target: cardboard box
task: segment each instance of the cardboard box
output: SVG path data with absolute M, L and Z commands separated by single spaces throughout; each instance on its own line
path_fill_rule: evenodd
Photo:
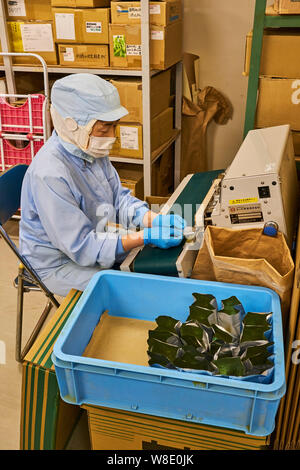
M 6 80 L 5 77 L 1 77 L 0 80 L 0 94 L 6 94 L 7 92 Z
M 16 88 L 18 94 L 32 94 L 39 93 L 44 94 L 44 84 L 43 75 L 38 73 L 25 72 L 15 74 L 15 78 Z M 1 90 L 0 93 L 8 93 L 3 90 L 7 89 L 5 77 L 0 78 L 0 86 Z M 55 80 L 50 79 L 49 82 L 50 90 Z M 1 51 L 1 45 L 0 47 L 0 53 Z
M 84 9 L 58 8 L 53 8 L 52 11 L 53 15 L 54 31 L 55 42 L 60 43 L 69 43 L 102 44 L 109 44 L 109 33 L 110 9 L 106 8 Z
M 146 198 L 145 199 L 151 210 L 156 213 L 160 213 L 164 205 L 168 202 L 169 198 L 169 196 L 165 197 L 159 196 L 146 196 Z
M 119 78 L 121 79 L 111 80 L 111 82 L 117 89 L 119 93 L 122 105 L 128 110 L 129 114 L 122 118 L 120 122 L 134 122 L 143 123 L 143 110 L 142 87 L 142 83 L 141 79 L 129 78 Z M 169 69 L 156 75 L 151 78 L 150 90 L 151 110 L 151 118 L 153 118 L 165 109 L 169 107 L 170 97 L 170 80 L 171 74 Z
M 142 159 L 143 157 L 143 128 L 141 124 L 127 123 L 125 122 L 116 126 L 116 141 L 113 146 L 110 152 L 111 155 L 123 156 L 126 157 Z
M 48 65 L 57 65 L 58 62 L 56 50 L 53 38 L 53 25 L 51 21 L 27 22 L 18 21 L 12 22 L 7 22 L 10 43 L 12 52 L 31 52 L 39 55 L 44 58 L 44 59 Z M 41 65 L 41 62 L 37 59 L 33 57 L 19 57 L 13 57 L 13 64 L 37 65 Z
M 109 7 L 110 5 L 110 0 L 51 0 L 51 3 L 52 7 L 59 7 L 80 8 L 92 8 L 105 7 Z
M 235 430 L 203 425 L 199 423 L 190 423 L 126 411 L 87 405 L 81 407 L 87 410 L 91 443 L 92 450 L 174 450 L 178 449 L 187 450 L 258 450 L 266 446 L 267 441 L 266 437 L 259 437 L 251 436 Z
M 152 164 L 152 194 L 161 197 L 168 196 L 172 194 L 174 190 L 174 150 L 172 145 Z
M 169 1 L 159 1 L 149 2 L 150 25 L 151 24 L 166 26 L 174 22 L 182 19 L 182 9 L 181 0 L 171 0 Z M 128 1 L 111 1 L 111 22 L 114 24 L 140 24 L 141 20 L 141 3 L 138 1 L 126 2 Z
M 152 151 L 157 149 L 171 138 L 173 131 L 174 108 L 168 108 L 159 114 L 151 120 L 151 147 Z
M 294 131 L 292 131 L 292 135 L 294 150 L 295 156 L 300 156 L 300 132 Z
M 152 69 L 163 70 L 167 69 L 182 59 L 182 22 L 178 21 L 165 27 L 152 25 L 150 27 L 150 64 Z M 123 68 L 128 68 L 141 69 L 141 26 L 137 24 L 133 25 L 129 24 L 125 25 L 110 24 L 110 37 L 109 41 L 110 45 L 110 63 L 112 67 Z
M 144 188 L 143 171 L 140 167 L 140 165 L 128 164 L 116 162 L 113 165 L 117 171 L 122 185 L 126 188 L 130 189 L 131 195 L 139 199 L 144 200 Z
M 72 290 L 65 299 L 60 308 L 56 311 L 43 329 L 38 338 L 26 356 L 22 365 L 22 386 L 20 432 L 20 450 L 60 450 L 64 449 L 80 416 L 80 407 L 68 404 L 61 400 L 53 363 L 51 357 L 54 343 L 67 319 L 72 312 L 81 295 L 79 291 Z
M 169 196 L 173 193 L 174 187 L 174 153 L 171 145 L 152 165 L 151 193 L 159 197 Z M 140 165 L 125 163 L 115 163 L 114 161 L 113 165 L 116 169 L 119 175 L 122 185 L 130 189 L 132 195 L 144 201 L 144 188 L 143 169 Z
M 290 31 L 274 30 L 265 30 L 263 41 L 261 61 L 260 71 L 260 75 L 274 77 L 287 78 L 296 77 L 300 77 L 300 65 L 298 52 L 300 48 L 300 33 L 294 30 Z M 244 70 L 244 75 L 249 75 L 251 55 L 252 39 L 252 31 L 246 37 L 245 59 Z
M 51 0 L 5 0 L 5 9 L 7 21 L 8 20 L 14 21 L 19 20 L 27 21 L 32 20 L 47 21 L 52 20 Z
M 143 128 L 142 124 L 136 123 L 129 123 L 125 122 L 116 126 L 116 141 L 111 151 L 111 155 L 117 155 L 126 157 L 142 159 L 143 157 Z M 153 152 L 156 149 L 171 138 L 173 129 L 173 108 L 168 108 L 151 120 L 151 148 Z
M 178 21 L 164 28 L 154 25 L 151 26 L 150 44 L 150 62 L 153 69 L 162 70 L 168 68 L 182 60 L 182 22 Z
M 274 10 L 279 14 L 300 14 L 300 0 L 274 0 Z
M 292 130 L 300 131 L 300 79 L 283 79 L 263 77 L 260 78 L 258 99 L 256 117 L 256 127 L 262 128 L 287 124 L 290 124 Z
M 108 45 L 97 45 L 75 44 L 58 44 L 59 63 L 60 65 L 72 67 L 95 68 L 105 68 L 109 66 L 109 54 Z

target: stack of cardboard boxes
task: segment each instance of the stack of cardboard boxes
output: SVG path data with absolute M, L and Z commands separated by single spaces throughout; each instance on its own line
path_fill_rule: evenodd
M 33 0 L 5 0 L 8 29 L 12 52 L 30 52 L 39 54 L 43 57 L 48 65 L 62 65 L 66 67 L 97 68 L 129 68 L 140 69 L 142 64 L 141 43 L 141 4 L 138 0 L 134 2 L 105 0 Z M 182 9 L 181 0 L 161 0 L 150 3 L 150 62 L 152 69 L 165 70 L 180 60 L 182 55 Z M 27 65 L 38 64 L 37 60 L 31 57 L 14 58 L 14 63 Z
M 52 0 L 52 10 L 54 29 L 54 36 L 58 49 L 59 63 L 64 66 L 79 67 L 83 67 L 87 68 L 91 67 L 106 68 L 109 66 L 109 34 L 110 12 L 110 0 Z
M 265 30 L 263 40 L 258 97 L 256 115 L 256 127 L 260 128 L 279 125 L 290 124 L 293 137 L 296 160 L 300 160 L 300 63 L 298 57 L 298 52 L 300 45 L 300 32 L 293 30 L 286 31 L 282 30 Z M 251 55 L 252 37 L 252 33 L 247 35 L 246 46 L 246 56 L 244 74 L 248 76 Z
M 109 66 L 109 44 L 110 0 L 16 0 L 12 1 L 6 0 L 7 23 L 10 42 L 12 52 L 30 52 L 38 54 L 43 57 L 48 65 L 60 65 L 75 67 L 94 67 L 105 68 Z M 38 65 L 38 60 L 31 57 L 19 57 L 13 59 L 15 64 Z
M 143 158 L 143 117 L 142 94 L 142 83 L 140 79 L 118 79 L 110 81 L 118 90 L 122 104 L 130 113 L 122 118 L 116 129 L 116 134 L 117 140 L 114 146 L 113 151 L 118 155 L 126 157 L 141 159 Z M 151 110 L 151 146 L 153 151 L 159 147 L 171 137 L 173 126 L 173 108 L 169 107 L 170 99 L 170 71 L 168 70 L 154 76 L 151 80 L 150 92 Z
M 50 0 L 17 0 L 12 1 L 6 0 L 5 2 L 7 22 L 9 39 L 12 52 L 22 52 L 38 54 L 44 58 L 47 64 L 54 65 L 58 64 L 56 49 L 53 37 L 53 28 L 51 4 Z M 38 60 L 32 57 L 19 56 L 12 59 L 15 64 L 36 65 L 41 64 Z
M 300 14 L 300 4 L 299 0 L 274 0 L 274 9 L 276 13 L 281 14 Z
M 55 41 L 58 45 L 59 63 L 64 66 L 91 67 L 105 68 L 109 66 L 117 69 L 126 68 L 140 69 L 142 64 L 141 59 L 141 6 L 139 1 L 132 2 L 101 0 L 79 0 L 75 1 L 61 0 L 52 0 L 52 5 L 64 6 L 68 8 L 52 8 L 55 37 Z M 152 68 L 163 70 L 169 67 L 181 59 L 181 39 L 182 33 L 181 10 L 181 0 L 176 0 L 150 2 L 150 63 Z M 70 3 L 76 4 L 76 8 L 70 8 Z M 91 8 L 77 8 L 85 6 Z
M 150 1 L 150 68 L 165 71 L 151 78 L 151 151 L 155 151 L 172 137 L 173 129 L 174 111 L 171 106 L 170 73 L 167 69 L 182 59 L 182 9 L 181 0 Z M 141 37 L 141 3 L 137 1 L 111 1 L 111 23 L 109 29 L 110 59 L 110 66 L 117 68 L 129 68 L 140 69 L 142 64 Z M 129 110 L 129 115 L 125 116 L 117 127 L 117 141 L 112 151 L 115 155 L 139 159 L 143 159 L 143 124 L 142 85 L 141 80 L 132 79 L 120 79 L 111 81 L 118 89 L 122 104 Z M 152 167 L 152 193 L 161 196 L 169 195 L 173 188 L 173 175 L 174 169 L 172 148 L 169 148 Z M 115 165 L 124 186 L 131 188 L 134 195 L 142 199 L 143 177 L 142 166 L 120 164 Z
M 150 18 L 150 64 L 153 69 L 163 70 L 173 65 L 181 59 L 182 51 L 181 39 L 182 37 L 182 25 L 181 0 L 167 0 L 150 2 L 149 10 Z M 137 1 L 111 1 L 111 13 L 110 36 L 109 40 L 110 46 L 110 63 L 112 67 L 123 68 L 141 68 L 141 3 Z
M 141 79 L 129 78 L 111 79 L 111 82 L 118 90 L 122 104 L 130 113 L 122 118 L 116 129 L 116 142 L 110 154 L 126 157 L 139 159 L 143 159 L 143 116 L 142 93 L 142 83 Z M 156 75 L 151 78 L 150 96 L 151 104 L 151 149 L 154 151 L 167 142 L 172 137 L 173 129 L 173 118 L 174 110 L 170 105 L 171 99 L 171 70 L 166 70 Z M 144 195 L 141 193 L 143 173 L 141 169 L 134 169 L 135 165 L 131 165 L 130 169 L 127 164 L 115 164 L 122 181 L 125 186 L 132 188 L 132 181 L 135 181 L 134 188 L 139 188 L 139 192 L 136 189 L 132 192 L 138 197 Z M 155 171 L 156 167 L 154 164 L 152 173 L 153 185 L 152 191 L 157 189 L 157 183 L 158 171 Z M 166 161 L 166 165 L 172 158 L 172 153 L 169 152 L 161 157 Z M 167 182 L 166 188 L 171 185 Z

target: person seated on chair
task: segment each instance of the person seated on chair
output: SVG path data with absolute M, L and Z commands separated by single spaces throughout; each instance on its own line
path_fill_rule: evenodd
M 117 89 L 109 82 L 93 74 L 72 74 L 56 81 L 51 92 L 51 115 L 54 128 L 52 135 L 35 156 L 24 177 L 21 196 L 20 251 L 35 270 L 49 290 L 58 295 L 65 296 L 73 288 L 83 291 L 93 275 L 100 270 L 116 267 L 121 263 L 132 248 L 150 244 L 160 248 L 168 248 L 179 245 L 183 237 L 184 219 L 173 215 L 164 216 L 153 213 L 145 202 L 131 196 L 130 191 L 122 186 L 117 172 L 109 160 L 109 151 L 115 141 L 115 131 L 118 121 L 129 112 L 121 105 Z M 110 230 L 107 222 L 114 222 L 124 228 L 132 229 L 124 233 Z

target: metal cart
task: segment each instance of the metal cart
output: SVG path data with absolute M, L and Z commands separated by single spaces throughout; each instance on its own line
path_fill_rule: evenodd
M 21 163 L 29 165 L 35 155 L 50 136 L 51 129 L 49 109 L 49 87 L 48 72 L 46 62 L 41 56 L 31 53 L 18 53 L 2 52 L 0 56 L 32 56 L 36 58 L 41 62 L 43 70 L 44 88 L 44 93 L 28 94 L 0 94 L 0 171 L 4 171 L 13 165 Z

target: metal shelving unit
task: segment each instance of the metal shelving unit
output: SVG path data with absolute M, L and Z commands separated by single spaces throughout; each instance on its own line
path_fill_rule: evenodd
M 125 76 L 131 76 L 142 77 L 142 70 L 121 69 L 111 68 L 100 69 L 92 68 L 78 68 L 66 67 L 51 65 L 53 66 L 47 66 L 48 73 L 63 73 L 61 74 L 69 73 L 69 74 L 81 72 L 82 73 L 93 73 L 98 75 Z M 43 69 L 37 65 L 28 66 L 24 65 L 12 65 L 12 70 L 15 72 L 42 72 Z M 161 71 L 155 70 L 150 70 L 150 76 L 154 76 Z M 0 67 L 0 71 L 4 71 L 6 70 L 5 66 L 1 65 Z
M 174 169 L 174 184 L 176 188 L 179 185 L 180 179 L 181 127 L 182 82 L 182 62 L 179 62 L 175 65 L 176 69 L 175 112 L 175 129 L 172 138 L 158 149 L 151 151 L 151 108 L 150 95 L 151 77 L 161 71 L 150 70 L 150 52 L 149 48 L 150 42 L 149 17 L 149 0 L 141 0 L 141 41 L 142 65 L 141 70 L 121 69 L 110 68 L 104 69 L 77 68 L 54 66 L 47 67 L 48 73 L 66 74 L 70 73 L 93 73 L 102 76 L 124 76 L 141 77 L 142 81 L 143 99 L 143 159 L 129 158 L 125 158 L 115 155 L 111 156 L 111 161 L 115 162 L 132 163 L 143 166 L 144 184 L 144 197 L 151 195 L 151 183 L 152 165 L 163 153 L 170 146 L 175 144 Z M 4 65 L 0 66 L 0 70 L 5 72 L 8 94 L 16 94 L 14 72 L 42 72 L 42 68 L 38 66 L 13 65 L 10 57 L 4 57 Z M 0 39 L 3 52 L 10 52 L 10 47 L 6 23 L 6 18 L 4 4 L 4 0 L 0 0 Z
M 300 28 L 300 15 L 279 15 L 274 12 L 272 15 L 270 11 L 266 10 L 267 0 L 256 0 L 254 17 L 251 55 L 246 107 L 244 130 L 244 138 L 249 131 L 255 128 L 255 117 L 257 101 L 257 95 L 259 87 L 259 78 L 264 30 L 267 28 L 272 28 L 276 29 L 281 28 Z

